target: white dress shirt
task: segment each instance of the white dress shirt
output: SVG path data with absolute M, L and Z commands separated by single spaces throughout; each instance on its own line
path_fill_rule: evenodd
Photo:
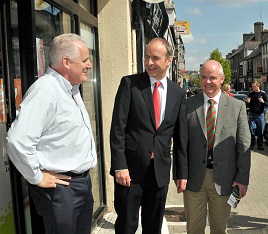
M 204 98 L 204 112 L 206 117 L 207 110 L 210 105 L 208 102 L 209 99 L 213 99 L 215 101 L 214 105 L 216 112 L 216 120 L 217 118 L 219 102 L 221 94 L 221 90 L 215 97 L 211 98 L 208 97 L 205 93 L 206 92 L 203 92 Z
M 155 78 L 151 77 L 150 76 L 151 89 L 153 94 L 153 92 L 155 84 L 155 82 L 160 81 L 161 83 L 162 84 L 158 87 L 158 91 L 160 96 L 161 107 L 160 120 L 159 127 L 164 119 L 165 115 L 166 102 L 167 92 L 167 77 L 165 77 L 161 80 L 156 80 Z
M 28 90 L 24 97 L 23 101 L 19 107 L 19 113 L 8 132 L 7 137 L 7 152 L 12 162 L 29 183 L 36 184 L 43 179 L 41 170 L 45 169 L 50 171 L 61 172 L 71 171 L 75 173 L 81 173 L 95 166 L 97 162 L 96 150 L 91 127 L 89 117 L 83 102 L 77 85 L 73 87 L 67 80 L 52 69 L 48 68 L 46 74 L 38 79 Z M 72 98 L 72 88 L 74 98 Z

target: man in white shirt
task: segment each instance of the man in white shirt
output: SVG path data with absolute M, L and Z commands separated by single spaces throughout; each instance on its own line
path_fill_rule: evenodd
M 46 234 L 67 233 L 86 234 L 90 233 L 93 207 L 92 187 L 88 169 L 95 167 L 97 160 L 95 146 L 89 117 L 80 94 L 79 85 L 87 81 L 87 73 L 92 67 L 87 46 L 80 36 L 71 33 L 57 36 L 52 42 L 49 53 L 49 66 L 45 74 L 41 77 L 28 89 L 20 106 L 18 115 L 9 130 L 7 136 L 7 150 L 9 157 L 17 169 L 29 183 L 29 191 L 38 212 L 43 218 Z

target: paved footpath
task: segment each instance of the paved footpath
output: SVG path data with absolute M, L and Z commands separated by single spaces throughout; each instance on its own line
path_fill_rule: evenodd
M 253 148 L 252 155 L 250 183 L 247 194 L 241 201 L 236 209 L 232 209 L 230 219 L 229 218 L 227 233 L 236 234 L 268 234 L 268 146 L 264 145 L 265 151 L 260 151 Z M 165 218 L 163 223 L 162 234 L 169 234 L 186 233 L 186 225 L 184 211 L 182 194 L 177 194 L 173 180 L 170 184 L 165 214 Z M 91 234 L 110 234 L 114 233 L 114 228 L 113 226 L 117 215 L 113 212 L 110 212 L 105 214 L 103 218 L 95 229 Z M 141 229 L 140 225 L 136 233 L 137 234 L 141 234 Z M 209 234 L 209 224 L 206 228 L 206 234 Z

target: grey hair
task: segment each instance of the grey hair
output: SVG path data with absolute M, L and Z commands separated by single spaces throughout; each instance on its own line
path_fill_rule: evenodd
M 79 57 L 79 52 L 78 47 L 74 42 L 78 41 L 83 43 L 86 44 L 82 37 L 76 34 L 70 33 L 66 33 L 68 34 L 62 34 L 54 38 L 50 46 L 49 55 L 49 66 L 53 67 L 54 66 L 58 66 L 61 64 L 62 60 L 65 56 L 69 57 L 72 61 Z
M 150 41 L 148 45 L 153 42 L 158 41 L 162 43 L 165 47 L 167 51 L 166 58 L 173 57 L 173 50 L 170 44 L 166 39 L 162 38 L 158 37 L 160 38 L 154 38 Z

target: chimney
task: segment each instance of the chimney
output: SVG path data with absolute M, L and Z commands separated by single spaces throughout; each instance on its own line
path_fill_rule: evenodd
M 254 25 L 254 29 L 255 41 L 261 41 L 262 37 L 261 39 L 261 34 L 263 30 L 263 24 L 264 26 L 263 22 L 255 22 Z

